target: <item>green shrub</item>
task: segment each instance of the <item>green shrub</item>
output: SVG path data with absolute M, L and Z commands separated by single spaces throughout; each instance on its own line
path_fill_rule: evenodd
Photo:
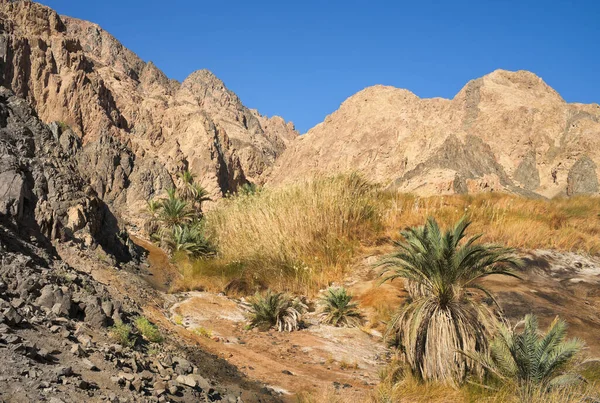
M 249 317 L 250 326 L 265 330 L 274 327 L 280 332 L 297 330 L 300 324 L 302 314 L 306 311 L 307 306 L 298 299 L 292 299 L 292 297 L 284 293 L 273 293 L 269 290 L 263 295 L 257 294 L 250 299 L 251 309 Z
M 203 337 L 210 338 L 213 336 L 212 331 L 201 326 L 194 328 L 193 331 L 196 334 Z
M 134 324 L 136 328 L 140 333 L 145 340 L 155 343 L 161 343 L 164 339 L 159 330 L 157 326 L 153 324 L 146 318 L 142 316 L 140 316 L 135 319 Z
M 322 322 L 328 324 L 335 326 L 339 326 L 354 327 L 359 325 L 361 320 L 361 316 L 358 310 L 358 305 L 351 302 L 352 297 L 343 286 L 338 288 L 330 287 L 321 298 L 320 302 L 321 308 L 320 317 Z
M 132 328 L 130 324 L 125 324 L 121 321 L 117 321 L 109 330 L 109 334 L 111 338 L 121 345 L 125 347 L 133 347 L 135 344 L 137 339 L 135 335 L 132 334 Z
M 164 241 L 167 246 L 173 253 L 178 252 L 183 252 L 192 257 L 204 257 L 212 255 L 215 253 L 215 249 L 209 241 L 205 237 L 203 228 L 200 222 L 195 222 L 187 225 L 175 225 L 165 237 Z

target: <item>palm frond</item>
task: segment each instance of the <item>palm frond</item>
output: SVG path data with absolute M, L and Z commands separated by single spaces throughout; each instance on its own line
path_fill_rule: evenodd
M 396 251 L 380 261 L 382 283 L 400 278 L 405 279 L 405 287 L 411 298 L 410 302 L 401 308 L 391 322 L 387 335 L 404 353 L 411 368 L 418 377 L 452 383 L 462 382 L 469 373 L 483 374 L 483 367 L 468 354 L 485 353 L 496 324 L 495 314 L 474 295 L 479 293 L 496 301 L 492 294 L 479 284 L 479 280 L 493 274 L 516 276 L 512 269 L 522 263 L 513 250 L 495 245 L 477 244 L 480 234 L 466 240 L 466 231 L 471 223 L 467 217 L 463 217 L 450 230 L 442 231 L 435 219 L 429 218 L 424 226 L 409 228 L 401 232 L 403 240 L 395 243 Z M 467 355 L 456 352 L 466 350 Z

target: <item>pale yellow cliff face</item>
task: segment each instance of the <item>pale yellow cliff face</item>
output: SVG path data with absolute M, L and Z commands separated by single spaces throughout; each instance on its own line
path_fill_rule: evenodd
M 428 195 L 471 191 L 504 191 L 519 192 L 523 189 L 549 197 L 567 193 L 568 175 L 577 161 L 587 156 L 596 166 L 600 165 L 600 105 L 568 104 L 539 77 L 527 71 L 511 72 L 499 70 L 468 83 L 453 99 L 420 99 L 409 91 L 385 86 L 369 87 L 346 100 L 338 109 L 306 134 L 293 141 L 266 177 L 266 182 L 272 185 L 288 182 L 317 173 L 331 173 L 341 171 L 360 171 L 368 178 L 404 191 Z M 579 181 L 584 180 L 590 193 L 597 193 L 598 167 L 593 178 L 589 164 L 578 164 L 585 167 Z M 580 170 L 577 166 L 570 176 L 575 178 Z

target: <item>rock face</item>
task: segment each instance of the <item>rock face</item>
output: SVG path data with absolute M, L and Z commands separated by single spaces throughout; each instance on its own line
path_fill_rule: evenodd
M 12 90 L 31 104 L 43 122 L 59 121 L 61 127 L 68 127 L 81 141 L 84 151 L 77 157 L 85 177 L 100 197 L 114 206 L 124 216 L 134 217 L 147 199 L 173 185 L 171 178 L 183 169 L 190 169 L 215 196 L 235 190 L 240 184 L 256 180 L 269 167 L 297 134 L 292 125 L 277 117 L 267 118 L 245 107 L 234 93 L 209 71 L 203 70 L 193 73 L 182 83 L 168 79 L 154 64 L 144 62 L 95 24 L 57 15 L 53 10 L 35 3 L 0 0 L 0 84 Z
M 401 190 L 426 195 L 486 191 L 505 191 L 550 197 L 558 195 L 597 194 L 600 157 L 600 105 L 567 104 L 557 93 L 534 74 L 526 71 L 512 72 L 499 70 L 468 83 L 452 100 L 438 98 L 421 99 L 409 91 L 385 86 L 369 87 L 346 100 L 339 109 L 306 134 L 292 141 L 266 178 L 268 184 L 278 184 L 317 174 L 358 170 L 371 179 Z
M 140 333 L 116 346 L 110 338 L 110 327 L 123 322 L 136 332 L 131 320 L 141 314 L 137 297 L 132 298 L 109 282 L 102 284 L 94 277 L 67 264 L 75 255 L 77 268 L 99 260 L 112 271 L 115 266 L 127 269 L 118 273 L 137 271 L 140 265 L 139 252 L 119 226 L 114 215 L 93 188 L 99 188 L 108 200 L 124 188 L 114 187 L 123 176 L 155 175 L 151 162 L 146 171 L 137 172 L 131 161 L 134 157 L 125 149 L 116 147 L 109 136 L 83 146 L 77 134 L 58 124 L 44 125 L 26 101 L 14 95 L 10 90 L 0 86 L 0 360 L 3 364 L 0 376 L 0 401 L 79 401 L 91 398 L 95 401 L 194 402 L 237 401 L 241 393 L 249 394 L 249 401 L 278 401 L 274 397 L 247 383 L 237 374 L 237 381 L 244 389 L 234 385 L 225 387 L 198 374 L 198 360 L 171 359 L 173 352 L 186 353 L 173 341 L 167 340 L 164 345 L 157 345 L 158 354 L 148 355 Z M 103 164 L 92 159 L 105 150 L 108 158 L 117 161 L 96 177 L 87 165 Z M 232 375 L 232 369 L 208 356 L 201 363 Z M 158 175 L 145 183 L 163 180 Z M 145 291 L 138 284 L 137 294 Z M 177 381 L 182 374 L 186 381 Z
M 16 96 L 6 88 L 0 87 L 0 217 L 3 221 L 16 226 L 24 236 L 36 238 L 41 243 L 53 240 L 72 241 L 87 248 L 99 246 L 122 262 L 131 260 L 132 254 L 127 245 L 128 237 L 119 235 L 120 230 L 116 219 L 107 206 L 86 182 L 80 173 L 74 157 L 81 148 L 80 139 L 69 130 L 62 131 L 55 125 L 50 128 L 40 122 L 26 101 Z

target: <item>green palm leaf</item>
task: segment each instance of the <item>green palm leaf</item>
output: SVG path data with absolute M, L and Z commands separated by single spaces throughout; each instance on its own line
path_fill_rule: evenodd
M 433 218 L 429 218 L 424 226 L 411 228 L 402 231 L 403 240 L 395 243 L 396 251 L 380 261 L 379 266 L 383 268 L 381 282 L 402 278 L 411 298 L 407 304 L 401 307 L 390 323 L 387 335 L 392 344 L 404 352 L 407 362 L 418 377 L 452 383 L 462 382 L 469 373 L 482 373 L 483 367 L 467 355 L 457 352 L 481 353 L 485 352 L 495 324 L 495 316 L 476 295 L 488 296 L 495 301 L 492 294 L 478 283 L 482 278 L 494 274 L 517 276 L 513 269 L 522 265 L 513 250 L 495 245 L 476 244 L 480 234 L 466 240 L 466 231 L 471 223 L 464 217 L 450 229 L 443 231 Z

